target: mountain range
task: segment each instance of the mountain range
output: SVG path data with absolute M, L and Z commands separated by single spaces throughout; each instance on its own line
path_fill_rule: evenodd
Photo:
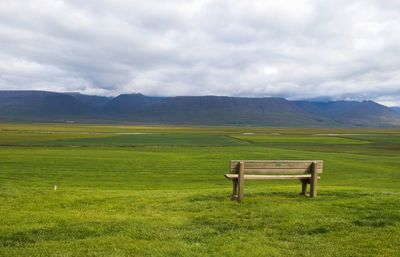
M 333 101 L 325 102 L 303 101 L 290 101 L 283 98 L 273 97 L 256 98 L 216 96 L 188 96 L 166 97 L 153 97 L 140 94 L 123 94 L 116 97 L 110 97 L 87 95 L 76 93 L 59 93 L 43 91 L 0 91 L 0 121 L 67 122 L 120 123 L 178 124 L 205 125 L 237 125 L 293 127 L 400 127 L 400 108 L 390 108 L 372 101 Z

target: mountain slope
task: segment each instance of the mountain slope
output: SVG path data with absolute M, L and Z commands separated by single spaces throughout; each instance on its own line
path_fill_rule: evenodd
M 52 119 L 60 117 L 72 117 L 81 116 L 90 113 L 91 109 L 87 106 L 68 94 L 48 92 L 44 91 L 0 91 L 0 117 L 35 120 L 36 119 Z
M 317 115 L 326 117 L 345 126 L 361 126 L 376 127 L 395 126 L 400 124 L 400 115 L 390 108 L 372 101 L 364 101 L 360 102 L 354 101 L 345 101 L 323 102 L 313 102 L 299 101 L 295 102 L 299 107 L 308 112 Z
M 283 98 L 258 98 L 211 96 L 152 97 L 139 94 L 123 94 L 114 98 L 97 96 L 92 96 L 75 93 L 58 93 L 42 91 L 0 91 L 0 120 L 55 121 L 62 121 L 71 120 L 83 122 L 133 122 L 167 124 L 229 125 L 273 126 L 324 127 L 342 126 L 349 127 L 387 127 L 400 126 L 400 114 L 389 108 L 371 101 L 343 101 L 325 102 L 289 101 Z
M 119 96 L 105 106 L 105 113 L 113 113 L 118 117 L 127 119 L 133 116 L 136 121 L 146 122 L 171 123 L 204 124 L 217 124 L 230 125 L 239 124 L 281 126 L 298 126 L 307 124 L 316 126 L 327 124 L 324 119 L 319 119 L 308 114 L 286 99 L 280 98 L 247 98 L 212 96 L 195 96 L 173 97 L 149 97 L 134 94 L 136 95 L 123 95 Z

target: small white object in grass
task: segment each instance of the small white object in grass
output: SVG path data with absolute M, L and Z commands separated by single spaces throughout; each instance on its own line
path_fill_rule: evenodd
M 252 135 L 256 133 L 246 132 L 241 134 L 246 135 Z
M 57 188 L 57 185 L 54 185 L 54 189 L 56 192 Z

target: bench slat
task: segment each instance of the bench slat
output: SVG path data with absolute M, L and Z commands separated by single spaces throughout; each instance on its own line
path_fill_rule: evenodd
M 243 161 L 244 162 L 261 163 L 265 164 L 266 163 L 272 163 L 270 164 L 277 163 L 281 163 L 279 164 L 286 163 L 292 163 L 290 164 L 297 163 L 299 164 L 304 163 L 319 162 L 323 162 L 323 160 L 231 160 L 231 163 L 235 163 Z
M 245 174 L 253 173 L 258 174 L 301 174 L 310 173 L 312 165 L 312 160 L 308 161 L 308 160 L 304 161 L 296 160 L 281 160 L 283 161 L 277 160 L 243 160 L 245 168 Z M 237 173 L 238 166 L 240 161 L 238 160 L 232 160 L 230 163 L 230 169 L 232 173 Z M 323 161 L 317 159 L 317 169 L 318 173 L 322 173 L 323 167 Z
M 301 162 L 270 162 L 250 161 L 244 161 L 247 167 L 252 168 L 301 168 L 306 168 L 310 166 L 312 162 L 313 161 Z M 236 168 L 239 162 L 240 161 L 231 161 L 231 168 Z M 322 165 L 324 164 L 321 162 L 316 162 Z
M 266 169 L 253 169 L 245 168 L 245 170 L 244 174 L 252 174 L 259 175 L 263 174 L 266 175 L 270 175 L 277 174 L 275 175 L 284 174 L 290 175 L 293 174 L 300 174 L 298 175 L 305 174 L 309 174 L 311 173 L 311 169 L 272 169 L 274 168 Z M 233 169 L 232 173 L 236 173 Z
M 311 174 L 306 174 L 308 175 L 244 175 L 244 179 L 247 180 L 275 180 L 279 179 L 284 180 L 292 179 L 296 179 L 311 178 Z M 238 174 L 225 174 L 224 176 L 229 179 L 234 180 L 235 180 L 238 178 Z

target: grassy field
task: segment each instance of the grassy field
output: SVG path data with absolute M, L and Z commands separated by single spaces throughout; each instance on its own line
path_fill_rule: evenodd
M 400 130 L 368 129 L 307 129 L 196 127 L 53 124 L 0 124 L 0 256 L 228 256 L 322 256 L 326 257 L 367 256 L 400 256 Z M 300 183 L 296 181 L 246 181 L 244 203 L 230 202 L 231 183 L 222 176 L 228 171 L 228 164 L 231 159 L 321 159 L 325 161 L 324 173 L 319 183 L 319 196 L 315 200 L 300 196 Z

